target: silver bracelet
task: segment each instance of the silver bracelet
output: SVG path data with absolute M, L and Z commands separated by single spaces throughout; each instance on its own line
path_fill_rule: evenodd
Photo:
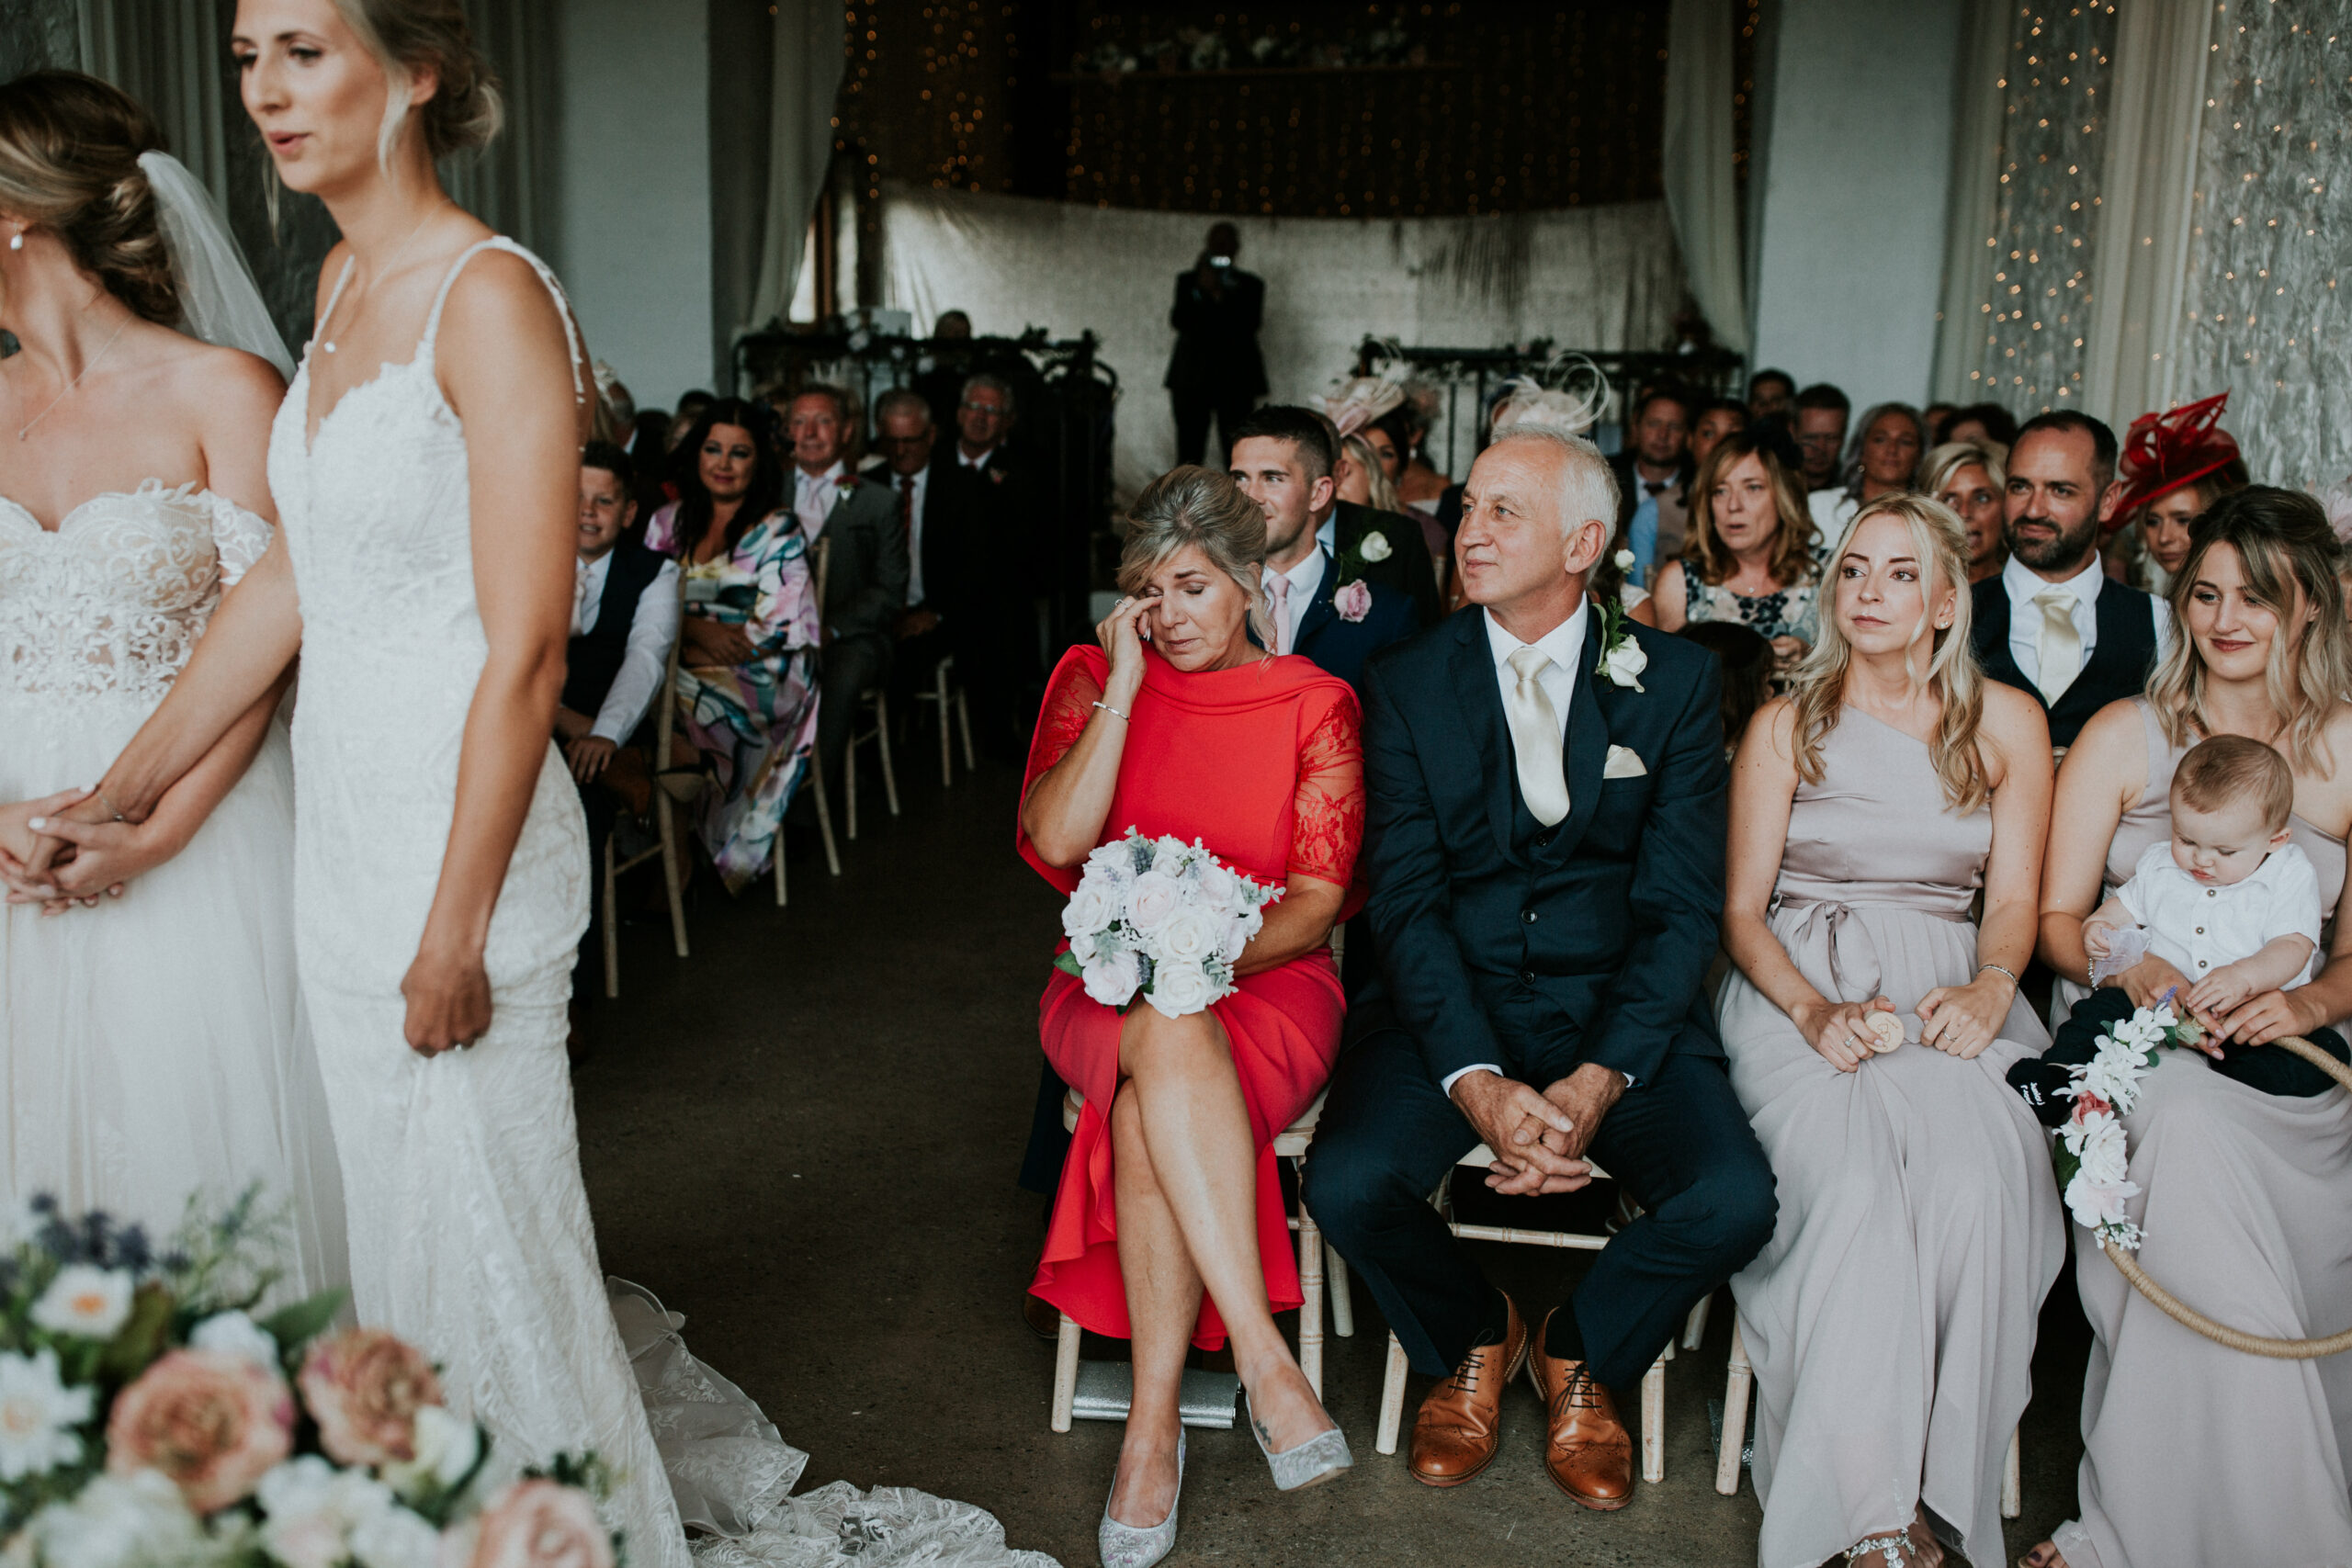
M 1132 722 L 1128 714 L 1104 702 L 1099 700 L 1092 703 L 1093 707 L 1112 714 L 1124 721 Z
M 2017 975 L 2001 965 L 1988 963 L 1980 964 L 1977 974 L 1988 970 L 1999 973 L 2010 979 L 2014 987 L 2021 988 L 2021 983 Z
M 122 823 L 129 821 L 128 818 L 103 790 L 94 786 L 92 792 L 93 796 L 112 814 L 112 822 Z

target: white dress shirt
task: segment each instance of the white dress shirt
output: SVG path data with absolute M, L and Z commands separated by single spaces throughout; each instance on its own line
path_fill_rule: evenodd
M 623 658 L 593 723 L 590 735 L 619 744 L 636 730 L 660 690 L 672 646 L 679 634 L 681 612 L 677 561 L 665 559 L 636 602 Z M 614 552 L 609 550 L 594 560 L 579 562 L 579 590 L 571 635 L 583 636 L 594 630 L 600 617 L 601 602 Z
M 1583 657 L 1590 602 L 1580 598 L 1577 609 L 1563 623 L 1533 643 L 1552 662 L 1535 678 L 1561 727 L 1564 743 L 1576 681 L 1576 667 Z M 1482 615 L 1502 700 L 1508 705 L 1518 683 L 1509 660 L 1524 645 L 1498 623 L 1490 610 Z M 1472 1064 L 1445 1076 L 1440 1087 L 1449 1096 L 1455 1082 L 1469 1072 L 1486 1070 L 1503 1076 L 1498 1064 Z
M 1283 605 L 1280 633 L 1282 649 L 1286 653 L 1295 653 L 1299 627 L 1323 581 L 1327 556 L 1319 546 L 1293 568 L 1276 574 L 1288 581 L 1287 596 Z
M 837 461 L 821 474 L 812 475 L 798 467 L 795 468 L 795 511 L 800 521 L 805 536 L 812 547 L 820 535 L 842 490 L 842 482 L 848 471 L 843 461 Z
M 929 470 L 927 466 L 911 476 L 904 476 L 893 471 L 886 471 L 877 477 L 891 489 L 894 519 L 900 502 L 901 488 L 908 477 L 913 479 L 910 525 L 909 535 L 910 572 L 906 604 L 910 608 L 924 603 L 924 587 L 922 544 Z
M 1317 539 L 1322 548 L 1332 553 L 1335 558 L 1338 552 L 1336 538 L 1336 503 L 1332 510 L 1317 527 Z
M 2036 574 L 2013 555 L 2002 569 L 2001 581 L 2010 604 L 2009 646 L 2011 656 L 2027 681 L 2037 687 L 2042 683 L 2039 658 L 2043 615 L 2034 597 L 2051 587 L 2061 587 L 2075 597 L 2070 615 L 2081 643 L 2081 661 L 2075 674 L 2090 662 L 2097 646 L 2097 601 L 2106 581 L 2102 561 L 2097 557 L 2078 574 L 2054 584 Z M 2161 598 L 2154 600 L 2154 632 L 2159 663 L 2169 652 L 2174 636 L 2169 604 Z
M 956 445 L 956 456 L 959 466 L 968 469 L 979 469 L 985 467 L 1001 444 L 989 447 L 976 457 L 966 454 L 960 442 Z
M 2170 963 L 2191 984 L 2226 964 L 2245 960 L 2282 935 L 2302 935 L 2314 944 L 2301 974 L 2281 989 L 2307 984 L 2317 971 L 2323 903 L 2314 868 L 2302 850 L 2291 843 L 2271 852 L 2256 869 L 2237 883 L 2222 886 L 2200 883 L 2175 862 L 2169 838 L 2149 846 L 2135 865 L 2132 876 L 2114 895 L 2147 932 L 2149 953 Z

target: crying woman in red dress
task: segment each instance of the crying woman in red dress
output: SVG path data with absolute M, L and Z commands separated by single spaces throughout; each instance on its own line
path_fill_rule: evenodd
M 1178 1393 L 1188 1341 L 1213 1349 L 1227 1337 L 1279 1485 L 1323 1478 L 1344 1467 L 1347 1450 L 1271 1317 L 1301 1303 L 1271 1143 L 1321 1091 L 1339 1047 L 1344 1004 L 1329 935 L 1360 898 L 1350 894 L 1364 817 L 1359 705 L 1350 687 L 1303 658 L 1270 656 L 1249 635 L 1263 623 L 1264 513 L 1223 475 L 1187 466 L 1157 479 L 1134 504 L 1118 581 L 1125 596 L 1098 628 L 1101 646 L 1073 649 L 1055 671 L 1030 754 L 1020 820 L 1020 852 L 1058 889 L 1074 889 L 1088 854 L 1128 829 L 1200 841 L 1232 867 L 1284 893 L 1238 962 L 1238 990 L 1203 1011 L 1170 1021 L 1140 999 L 1124 1014 L 1091 1000 L 1077 978 L 1055 972 L 1041 1000 L 1041 1043 L 1054 1068 L 1085 1098 L 1033 1291 L 1091 1330 L 1133 1340 L 1134 1398 L 1103 1531 L 1105 1548 L 1171 1527 L 1181 1468 Z M 1122 1562 L 1156 1561 L 1147 1547 Z

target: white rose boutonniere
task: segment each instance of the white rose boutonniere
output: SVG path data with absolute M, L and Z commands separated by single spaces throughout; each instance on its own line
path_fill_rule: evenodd
M 1366 534 L 1359 543 L 1358 553 L 1363 560 L 1368 563 L 1376 563 L 1389 558 L 1393 552 L 1392 547 L 1380 531 L 1373 531 Z
M 1602 617 L 1601 651 L 1593 673 L 1606 677 L 1615 685 L 1639 692 L 1645 691 L 1638 678 L 1647 666 L 1647 655 L 1626 626 L 1623 608 L 1613 597 L 1600 604 Z
M 1621 547 L 1615 553 L 1612 558 L 1614 566 L 1622 572 L 1631 572 L 1637 565 L 1637 558 L 1632 549 Z

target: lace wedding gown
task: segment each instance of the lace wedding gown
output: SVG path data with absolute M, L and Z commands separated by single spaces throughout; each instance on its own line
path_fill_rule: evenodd
M 291 773 L 285 730 L 275 722 L 252 764 L 178 856 L 134 881 L 121 899 L 46 919 L 33 906 L 8 906 L 0 920 L 0 1064 L 7 1091 L 0 1120 L 0 1199 L 11 1209 L 45 1191 L 72 1212 L 100 1208 L 164 1239 L 178 1226 L 192 1195 L 219 1207 L 257 1181 L 290 1218 L 285 1300 L 343 1282 L 347 1278 L 340 1181 L 310 1034 L 293 972 Z M 209 491 L 151 481 L 136 491 L 92 496 L 47 530 L 17 502 L 0 497 L 0 799 L 36 799 L 98 778 L 169 690 L 224 592 L 265 550 L 270 525 Z
M 295 898 L 301 968 L 346 1177 L 357 1315 L 414 1341 L 440 1361 L 451 1398 L 490 1428 L 509 1465 L 593 1448 L 617 1473 L 608 1510 L 636 1568 L 680 1568 L 691 1560 L 680 1518 L 718 1534 L 701 1550 L 731 1564 L 989 1567 L 1048 1562 L 1006 1551 L 997 1522 L 980 1511 L 907 1493 L 849 1506 L 831 1489 L 786 1502 L 807 1457 L 786 1446 L 750 1399 L 686 1354 L 673 1318 L 639 1290 L 602 1280 L 581 1172 L 566 1050 L 570 970 L 588 915 L 588 851 L 577 794 L 550 742 L 487 936 L 492 1026 L 471 1048 L 424 1059 L 407 1047 L 400 983 L 423 935 L 454 812 L 462 729 L 488 651 L 472 577 L 467 445 L 435 377 L 435 336 L 451 286 L 472 257 L 492 247 L 523 256 L 562 301 L 552 273 L 503 237 L 469 248 L 445 276 L 414 355 L 348 390 L 307 437 L 311 362 L 307 350 L 273 428 L 268 469 L 292 556 L 303 619 L 302 688 L 293 729 L 297 787 Z

